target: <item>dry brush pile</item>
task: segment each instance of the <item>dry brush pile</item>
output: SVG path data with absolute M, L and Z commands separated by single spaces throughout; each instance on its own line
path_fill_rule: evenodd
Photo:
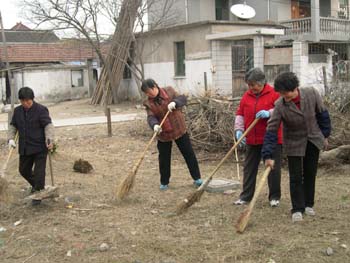
M 206 97 L 204 98 L 199 98 L 191 100 L 186 108 L 186 120 L 189 133 L 193 144 L 196 149 L 212 152 L 219 151 L 223 151 L 225 152 L 232 147 L 234 136 L 233 126 L 234 118 L 234 113 L 240 100 L 215 99 L 215 98 Z

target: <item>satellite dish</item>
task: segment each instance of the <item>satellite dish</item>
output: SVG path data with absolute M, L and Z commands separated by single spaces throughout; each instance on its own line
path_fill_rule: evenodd
M 256 14 L 255 9 L 250 6 L 249 6 L 244 3 L 245 4 L 238 4 L 231 6 L 230 11 L 236 16 L 241 19 L 246 20 L 253 18 Z

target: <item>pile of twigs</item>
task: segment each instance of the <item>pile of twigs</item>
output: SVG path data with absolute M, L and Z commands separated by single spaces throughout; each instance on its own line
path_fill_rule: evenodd
M 192 143 L 196 149 L 213 152 L 218 151 L 225 151 L 232 147 L 234 133 L 233 129 L 235 112 L 240 98 L 228 100 L 226 99 L 216 99 L 207 97 L 209 98 L 197 98 L 189 101 L 185 111 L 188 131 L 191 137 Z

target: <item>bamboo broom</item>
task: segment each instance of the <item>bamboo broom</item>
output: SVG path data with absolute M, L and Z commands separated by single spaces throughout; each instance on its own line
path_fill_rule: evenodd
M 134 166 L 131 172 L 125 177 L 124 178 L 119 186 L 118 186 L 116 195 L 118 200 L 121 200 L 125 198 L 130 191 L 134 185 L 137 171 L 143 160 L 148 149 L 157 135 L 157 134 L 155 131 L 152 137 L 148 143 L 136 164 Z M 161 128 L 170 112 L 171 111 L 168 111 L 163 118 L 160 124 Z
M 182 202 L 177 205 L 175 213 L 178 215 L 181 214 L 196 202 L 199 201 L 205 189 L 208 185 L 217 171 L 228 158 L 236 148 L 247 135 L 250 131 L 256 124 L 259 120 L 257 117 L 250 125 L 247 129 L 239 139 L 232 147 L 229 151 L 219 163 L 215 168 L 211 174 L 203 183 L 203 184 L 192 193 L 185 198 Z
M 7 200 L 8 198 L 8 183 L 6 179 L 5 180 L 5 175 L 9 161 L 10 161 L 12 154 L 15 148 L 11 147 L 7 158 L 2 168 L 0 178 L 0 200 Z M 17 132 L 14 139 L 17 144 L 18 138 L 18 132 Z
M 266 168 L 259 182 L 254 194 L 253 198 L 249 204 L 249 205 L 241 214 L 237 222 L 236 227 L 236 231 L 239 233 L 243 233 L 248 223 L 250 216 L 252 212 L 257 199 L 262 189 L 271 170 L 271 168 L 270 166 Z

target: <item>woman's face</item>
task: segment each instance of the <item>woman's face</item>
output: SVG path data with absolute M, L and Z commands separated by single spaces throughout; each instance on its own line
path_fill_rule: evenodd
M 31 99 L 20 99 L 20 102 L 22 106 L 26 109 L 27 109 L 31 108 L 33 104 L 33 100 Z
M 145 91 L 145 94 L 150 98 L 154 98 L 158 95 L 159 89 L 155 86 L 152 88 L 150 88 Z
M 255 94 L 259 94 L 261 92 L 264 87 L 264 85 L 261 85 L 256 82 L 247 82 L 248 88 Z
M 298 95 L 298 89 L 296 88 L 292 91 L 281 91 L 279 92 L 281 97 L 283 97 L 286 102 L 289 102 L 296 98 Z

